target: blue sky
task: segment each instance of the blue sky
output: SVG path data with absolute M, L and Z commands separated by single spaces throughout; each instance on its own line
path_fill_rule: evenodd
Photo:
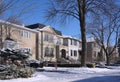
M 48 8 L 47 3 L 48 0 L 30 0 L 38 3 L 33 5 L 38 5 L 37 9 L 35 9 L 33 13 L 31 13 L 33 14 L 29 16 L 24 18 L 23 21 L 25 25 L 28 25 L 36 23 L 41 23 L 47 25 L 49 25 L 58 30 L 62 32 L 63 35 L 66 35 L 75 37 L 79 38 L 79 35 L 77 34 L 80 34 L 79 24 L 77 20 L 70 20 L 70 22 L 65 25 L 55 24 L 57 23 L 53 24 L 55 23 L 50 23 L 45 21 L 45 16 L 44 18 L 45 14 L 46 13 L 44 13 L 46 8 Z
M 79 33 L 80 34 L 79 24 L 78 20 L 75 20 L 75 19 L 68 21 L 70 22 L 65 25 L 61 25 L 57 23 L 50 23 L 45 21 L 45 14 L 46 14 L 45 12 L 46 8 L 49 8 L 47 4 L 47 1 L 50 1 L 48 0 L 20 0 L 20 3 L 17 3 L 15 4 L 19 7 L 21 3 L 25 6 L 26 4 L 23 3 L 24 1 L 28 1 L 29 3 L 27 4 L 31 3 L 33 4 L 29 7 L 33 6 L 37 6 L 33 9 L 31 10 L 33 11 L 29 10 L 29 15 L 24 14 L 21 18 L 23 23 L 26 25 L 30 25 L 32 24 L 39 23 L 52 26 L 54 28 L 62 32 L 63 35 L 72 36 L 77 38 L 81 38 L 80 37 Z M 13 14 L 13 11 L 8 11 L 8 12 L 5 16 L 9 14 L 10 15 L 16 14 L 16 10 Z M 116 0 L 118 4 L 120 4 L 120 0 Z M 19 9 L 17 9 L 17 12 L 19 12 Z

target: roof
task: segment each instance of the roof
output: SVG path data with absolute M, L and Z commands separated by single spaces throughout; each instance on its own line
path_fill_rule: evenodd
M 95 42 L 95 41 L 94 37 L 91 37 L 86 39 L 88 43 L 89 42 Z
M 65 36 L 64 34 L 63 38 L 66 39 L 73 39 L 78 41 L 81 42 L 80 40 L 71 36 Z
M 62 35 L 62 33 L 54 28 L 52 29 L 57 33 L 55 34 Z
M 37 31 L 27 28 L 25 28 L 25 26 L 18 25 L 13 23 L 11 23 L 7 21 L 0 20 L 0 23 L 3 24 L 11 25 L 15 28 L 19 28 L 27 30 L 32 32 L 36 32 L 37 34 Z
M 28 25 L 25 27 L 32 29 L 36 29 L 37 28 L 41 29 L 45 27 L 46 25 L 38 23 L 30 25 Z M 61 35 L 62 35 L 62 33 L 54 28 L 52 28 L 55 32 L 56 34 Z
M 26 27 L 31 29 L 40 28 L 41 29 L 45 27 L 46 25 L 38 23 L 35 24 L 29 25 L 26 26 Z

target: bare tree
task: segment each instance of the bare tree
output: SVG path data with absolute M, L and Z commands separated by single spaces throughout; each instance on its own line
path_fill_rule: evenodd
M 0 0 L 0 20 L 2 20 L 6 21 L 6 22 L 7 24 L 4 24 L 4 28 L 2 24 L 0 26 L 0 45 L 2 48 L 2 44 L 4 43 L 2 43 L 5 37 L 6 37 L 10 38 L 11 34 L 13 31 L 11 29 L 11 24 L 10 23 L 18 24 L 18 25 L 22 25 L 23 22 L 21 22 L 27 18 L 25 17 L 29 17 L 32 13 L 33 12 L 38 8 L 35 8 L 39 6 L 38 5 L 36 1 L 32 1 L 31 3 L 31 0 Z M 7 22 L 10 22 L 9 25 Z M 37 5 L 32 5 L 35 4 Z
M 87 52 L 85 51 L 87 51 L 86 44 L 86 23 L 88 18 L 90 20 L 91 15 L 99 15 L 97 14 L 103 12 L 103 10 L 107 9 L 105 8 L 109 6 L 108 2 L 114 1 L 112 0 L 51 0 L 49 4 L 48 2 L 49 6 L 49 8 L 47 10 L 46 19 L 49 21 L 54 22 L 65 23 L 71 19 L 73 20 L 73 18 L 78 20 L 79 22 L 80 29 L 82 42 L 82 48 L 81 63 L 82 66 L 86 66 L 86 56 Z
M 106 61 L 107 65 L 110 65 L 110 61 L 112 57 L 115 54 L 113 54 L 117 47 L 117 43 L 120 32 L 120 21 L 119 23 L 120 19 L 120 7 L 115 4 L 113 4 L 115 2 L 109 2 L 109 4 L 112 4 L 109 7 L 106 7 L 107 10 L 104 9 L 104 12 L 103 13 L 99 13 L 99 15 L 97 15 L 97 16 L 93 18 L 93 20 L 88 26 L 89 29 L 88 29 L 91 34 L 95 37 L 97 43 L 100 45 L 106 56 Z M 93 30 L 90 30 L 91 29 Z

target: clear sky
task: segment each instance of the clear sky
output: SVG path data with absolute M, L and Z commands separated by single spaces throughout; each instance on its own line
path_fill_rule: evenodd
M 65 25 L 61 25 L 57 23 L 58 24 L 46 22 L 45 19 L 45 13 L 46 15 L 45 10 L 50 7 L 48 7 L 49 5 L 47 2 L 50 0 L 20 0 L 20 3 L 14 3 L 20 8 L 21 6 L 26 6 L 26 4 L 22 2 L 25 2 L 23 1 L 27 1 L 29 2 L 28 4 L 30 3 L 31 4 L 30 7 L 33 6 L 35 6 L 35 8 L 31 9 L 33 10 L 29 9 L 29 15 L 24 14 L 21 18 L 22 18 L 22 20 L 25 25 L 29 25 L 37 23 L 40 23 L 45 25 L 49 25 L 58 30 L 62 32 L 63 35 L 72 36 L 77 38 L 81 38 L 80 37 L 79 33 L 80 34 L 79 24 L 78 20 L 73 19 L 69 21 L 70 22 Z M 11 15 L 15 14 L 15 12 L 20 12 L 19 11 L 19 10 L 20 9 L 16 8 L 17 11 L 14 12 L 14 13 L 11 11 L 7 11 L 7 14 L 5 15 L 11 14 Z M 116 0 L 118 4 L 120 4 L 120 0 Z M 22 3 L 22 5 L 20 4 Z
M 38 5 L 37 8 L 38 9 L 34 9 L 36 10 L 30 15 L 31 16 L 25 17 L 23 21 L 25 25 L 28 25 L 36 23 L 41 23 L 47 25 L 49 25 L 58 30 L 62 32 L 63 35 L 72 36 L 78 38 L 79 38 L 79 34 L 78 36 L 79 33 L 80 35 L 79 24 L 77 20 L 70 20 L 70 22 L 65 25 L 56 24 L 52 23 L 46 22 L 44 17 L 45 13 L 44 13 L 46 8 L 48 8 L 47 3 L 48 0 L 30 0 L 38 3 L 36 4 L 32 4 L 34 5 Z

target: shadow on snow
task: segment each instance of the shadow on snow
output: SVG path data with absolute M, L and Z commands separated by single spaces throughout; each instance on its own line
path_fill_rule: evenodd
M 72 81 L 75 82 L 120 82 L 120 76 L 100 76 L 98 77 L 94 77 L 80 80 Z

